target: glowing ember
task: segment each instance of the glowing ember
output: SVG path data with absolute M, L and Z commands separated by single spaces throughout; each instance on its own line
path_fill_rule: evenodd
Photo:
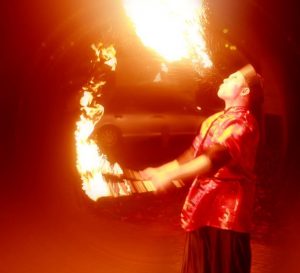
M 135 26 L 137 34 L 145 45 L 155 50 L 168 62 L 178 61 L 184 59 L 189 59 L 196 68 L 200 66 L 206 68 L 211 67 L 212 63 L 207 53 L 206 44 L 204 38 L 203 22 L 205 21 L 204 7 L 201 0 L 123 0 L 125 9 Z
M 81 176 L 83 183 L 83 189 L 92 200 L 96 200 L 102 196 L 109 196 L 110 195 L 109 187 L 102 174 L 106 173 L 113 174 L 122 174 L 122 170 L 118 164 L 111 165 L 106 156 L 102 154 L 96 143 L 91 138 L 92 133 L 97 123 L 101 118 L 104 112 L 103 106 L 98 103 L 93 99 L 101 94 L 101 89 L 106 83 L 103 79 L 95 82 L 94 78 L 89 81 L 87 85 L 83 86 L 81 90 L 83 94 L 80 101 L 81 111 L 80 120 L 76 123 L 77 127 L 75 135 L 77 158 L 77 168 Z M 105 65 L 109 66 L 113 71 L 116 69 L 117 61 L 115 56 L 116 52 L 113 46 L 104 49 L 102 43 L 97 46 L 92 44 L 92 47 L 95 52 L 97 58 L 95 64 L 100 66 Z

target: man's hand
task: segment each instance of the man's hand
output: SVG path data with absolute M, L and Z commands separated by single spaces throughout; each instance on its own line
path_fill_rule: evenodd
M 156 173 L 159 171 L 155 168 L 149 167 L 141 171 L 140 172 L 141 175 L 143 180 L 151 180 L 152 176 L 156 174 L 154 173 Z
M 168 176 L 166 172 L 159 170 L 156 168 L 146 168 L 146 169 L 140 172 L 143 178 L 143 179 L 152 181 L 154 186 L 156 189 L 157 190 L 164 190 L 169 182 L 171 181 L 170 177 Z
M 164 189 L 170 181 L 177 179 L 185 179 L 189 178 L 203 175 L 208 173 L 213 169 L 213 164 L 211 159 L 212 155 L 201 154 L 197 157 L 181 165 L 175 160 L 160 167 L 156 168 L 147 168 L 143 171 L 140 172 L 143 178 L 143 179 L 152 180 L 156 189 Z

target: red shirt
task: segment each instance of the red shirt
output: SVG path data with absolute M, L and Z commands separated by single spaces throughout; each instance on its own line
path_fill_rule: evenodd
M 220 144 L 225 146 L 231 156 L 230 160 L 227 164 L 208 176 L 196 178 L 190 188 L 182 210 L 181 217 L 182 227 L 187 231 L 191 231 L 203 226 L 211 226 L 223 229 L 233 230 L 243 232 L 249 232 L 251 227 L 251 219 L 254 200 L 255 180 L 255 176 L 253 172 L 257 147 L 259 136 L 257 123 L 247 108 L 243 107 L 232 107 L 227 110 L 217 113 L 211 116 L 203 122 L 199 133 L 194 140 L 193 145 L 195 152 L 195 157 L 202 154 L 211 144 Z

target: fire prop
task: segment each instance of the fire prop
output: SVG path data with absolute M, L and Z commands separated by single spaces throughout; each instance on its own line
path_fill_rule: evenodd
M 101 96 L 101 91 L 106 82 L 105 81 L 105 73 L 100 73 L 100 79 L 96 80 L 94 76 L 85 86 L 83 86 L 81 91 L 83 94 L 80 101 L 81 109 L 80 119 L 76 124 L 75 136 L 77 157 L 77 169 L 79 172 L 83 181 L 82 188 L 91 199 L 96 201 L 100 196 L 109 196 L 110 194 L 109 187 L 103 177 L 104 172 L 118 175 L 122 174 L 122 171 L 118 164 L 111 165 L 104 154 L 102 154 L 99 148 L 91 136 L 96 124 L 101 118 L 104 112 L 104 107 L 96 102 L 95 98 Z M 116 52 L 113 46 L 104 48 L 102 44 L 97 45 L 92 45 L 92 49 L 95 51 L 96 59 L 94 62 L 94 68 L 104 71 L 105 66 L 110 68 L 113 72 L 115 70 L 117 65 Z
M 153 49 L 157 52 L 168 62 L 172 62 L 185 59 L 190 60 L 196 71 L 199 72 L 201 68 L 208 68 L 212 66 L 212 62 L 207 53 L 206 44 L 204 38 L 204 33 L 203 24 L 205 21 L 205 10 L 202 0 L 123 0 L 125 9 L 128 15 L 131 19 L 135 27 L 137 34 L 145 45 Z
M 128 170 L 123 171 L 117 163 L 112 165 L 104 154 L 100 150 L 96 143 L 91 137 L 96 124 L 101 118 L 104 112 L 104 107 L 96 102 L 95 98 L 101 96 L 102 87 L 107 83 L 104 79 L 106 75 L 103 66 L 108 66 L 113 72 L 116 68 L 117 61 L 115 55 L 115 50 L 112 46 L 105 49 L 101 43 L 98 46 L 92 45 L 94 51 L 96 56 L 95 66 L 97 66 L 97 74 L 100 74 L 100 79 L 96 80 L 94 76 L 81 90 L 83 94 L 80 100 L 81 110 L 80 120 L 76 123 L 77 127 L 75 134 L 77 158 L 77 169 L 81 176 L 82 182 L 82 187 L 88 197 L 95 201 L 101 197 L 107 196 L 111 196 L 115 197 L 131 195 L 135 193 L 143 193 L 157 190 L 151 182 L 143 180 L 139 173 L 134 171 Z M 183 181 L 175 180 L 172 185 L 177 188 L 184 186 Z

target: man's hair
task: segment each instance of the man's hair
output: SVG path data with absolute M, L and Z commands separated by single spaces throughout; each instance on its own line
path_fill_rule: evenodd
M 250 90 L 249 103 L 249 109 L 255 118 L 258 123 L 260 134 L 260 145 L 263 145 L 264 141 L 265 141 L 264 136 L 265 135 L 264 130 L 264 115 L 263 104 L 264 100 L 263 83 L 263 79 L 260 74 L 258 74 L 254 67 L 250 64 L 247 64 L 239 70 L 244 76 L 246 82 Z
M 260 74 L 257 73 L 255 69 L 251 64 L 247 64 L 240 69 L 239 70 L 243 75 L 248 86 L 250 90 L 250 99 L 249 104 L 250 108 L 254 108 L 258 106 L 262 105 L 263 101 L 264 101 L 263 88 L 263 80 Z

